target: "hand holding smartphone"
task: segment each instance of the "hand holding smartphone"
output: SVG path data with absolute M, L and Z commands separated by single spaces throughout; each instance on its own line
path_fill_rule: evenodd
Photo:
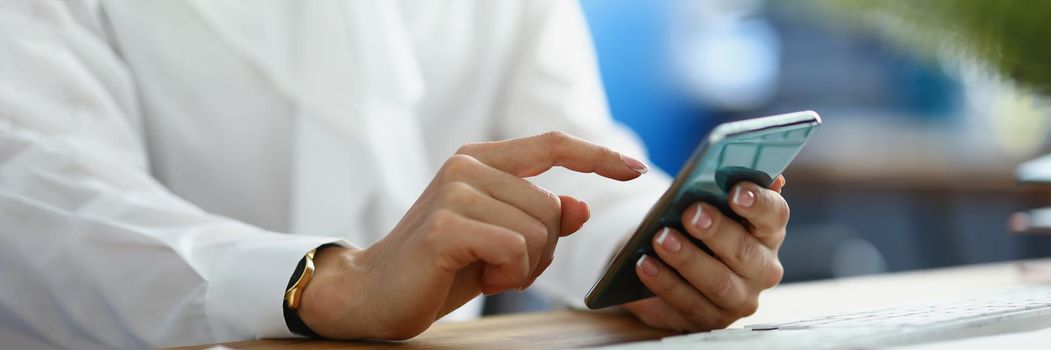
M 654 235 L 663 227 L 671 227 L 686 233 L 679 219 L 686 208 L 696 202 L 703 201 L 716 207 L 729 218 L 740 221 L 740 217 L 730 209 L 728 202 L 729 192 L 739 181 L 749 181 L 768 188 L 795 157 L 821 123 L 820 117 L 812 110 L 787 114 L 726 123 L 716 127 L 700 145 L 669 188 L 648 213 L 636 231 L 606 267 L 603 275 L 588 294 L 585 301 L 588 308 L 597 309 L 651 297 L 653 293 L 644 286 L 636 274 L 634 264 L 643 254 L 655 257 L 652 241 Z M 713 252 L 702 242 L 688 235 L 691 242 L 708 253 Z

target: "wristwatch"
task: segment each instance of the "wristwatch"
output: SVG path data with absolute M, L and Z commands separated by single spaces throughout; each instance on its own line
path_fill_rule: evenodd
M 313 261 L 317 248 L 311 250 L 301 259 L 289 280 L 282 304 L 285 322 L 290 331 L 297 334 L 310 337 L 320 337 L 317 333 L 310 329 L 301 319 L 297 311 L 300 305 L 303 292 L 312 279 L 315 268 Z

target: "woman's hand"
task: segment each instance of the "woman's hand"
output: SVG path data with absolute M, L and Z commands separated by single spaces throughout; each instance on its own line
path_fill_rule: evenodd
M 740 183 L 731 191 L 730 207 L 748 222 L 742 224 L 730 219 L 713 206 L 703 203 L 696 203 L 685 211 L 681 219 L 688 232 L 682 233 L 670 228 L 662 229 L 654 238 L 653 247 L 660 260 L 645 256 L 636 263 L 636 272 L 640 279 L 657 296 L 623 305 L 647 325 L 672 330 L 694 332 L 726 327 L 738 319 L 756 312 L 759 292 L 777 285 L 784 272 L 777 253 L 785 237 L 785 228 L 789 218 L 789 207 L 779 192 L 786 182 L 779 176 L 769 190 L 752 183 Z M 709 255 L 688 241 L 684 234 L 692 235 L 706 244 L 716 255 Z
M 576 232 L 590 216 L 586 203 L 572 197 L 553 194 L 522 178 L 541 174 L 555 165 L 624 181 L 636 178 L 648 169 L 642 163 L 611 150 L 559 132 L 552 132 L 536 136 L 510 140 L 466 145 L 447 161 L 409 211 L 385 238 L 364 250 L 332 247 L 319 251 L 315 259 L 317 269 L 313 280 L 305 290 L 299 314 L 309 327 L 322 336 L 341 339 L 360 338 L 405 339 L 419 334 L 435 321 L 478 295 L 525 288 L 550 265 L 558 238 Z

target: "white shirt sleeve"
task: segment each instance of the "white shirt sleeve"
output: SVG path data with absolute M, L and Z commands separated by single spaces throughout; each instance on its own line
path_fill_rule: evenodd
M 643 146 L 633 133 L 611 119 L 598 71 L 590 35 L 577 1 L 535 1 L 527 14 L 526 24 L 509 76 L 509 84 L 501 101 L 502 109 L 498 138 L 515 137 L 555 130 L 562 130 L 596 143 L 645 159 Z M 624 237 L 631 233 L 670 183 L 669 175 L 655 169 L 635 180 L 625 183 L 600 178 L 592 174 L 578 174 L 556 169 L 531 180 L 554 193 L 574 195 L 586 201 L 592 209 L 592 217 L 582 230 L 569 237 L 560 240 L 553 265 L 538 279 L 537 284 L 542 290 L 574 306 L 582 307 L 584 297 Z
M 107 42 L 96 10 L 79 2 L 27 0 L 0 0 L 0 281 L 0 340 L 16 348 L 141 348 L 290 335 L 284 322 L 281 305 L 284 289 L 297 263 L 309 249 L 335 241 L 331 238 L 278 234 L 206 212 L 172 194 L 151 176 L 130 73 Z

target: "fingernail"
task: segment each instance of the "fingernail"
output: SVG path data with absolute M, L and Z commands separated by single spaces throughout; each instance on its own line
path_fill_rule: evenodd
M 670 229 L 665 226 L 658 235 L 656 241 L 658 244 L 668 251 L 672 253 L 678 252 L 681 248 L 681 243 L 679 239 L 673 235 L 670 234 Z
M 751 190 L 747 190 L 742 186 L 738 186 L 735 191 L 733 198 L 733 202 L 740 206 L 747 208 L 752 206 L 755 201 L 755 194 Z
M 692 225 L 701 229 L 705 229 L 709 228 L 712 224 L 712 219 L 709 213 L 704 210 L 702 206 L 698 205 L 695 210 L 694 214 L 691 220 Z
M 646 174 L 649 170 L 648 166 L 639 160 L 625 155 L 621 154 L 622 161 L 629 167 L 634 170 L 641 174 Z
M 636 266 L 640 268 L 645 274 L 651 276 L 655 276 L 659 273 L 659 269 L 657 265 L 646 255 L 642 255 L 638 261 L 637 260 Z

